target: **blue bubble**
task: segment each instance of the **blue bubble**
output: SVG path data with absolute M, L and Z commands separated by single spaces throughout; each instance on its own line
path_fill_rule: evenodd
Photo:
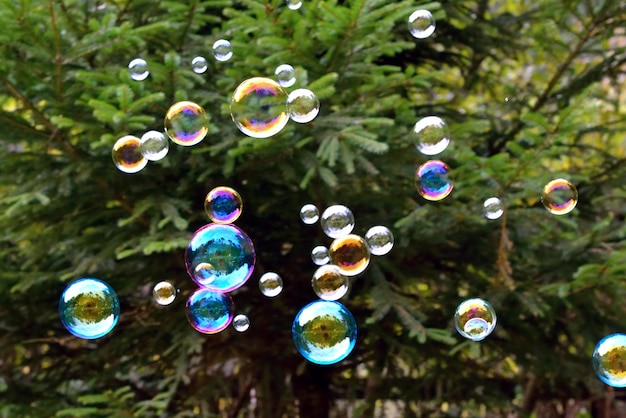
M 596 346 L 592 356 L 592 361 L 593 367 L 599 379 L 606 384 L 613 387 L 622 388 L 626 387 L 626 334 L 617 333 L 607 336 L 600 341 Z
M 227 294 L 219 292 L 214 292 L 206 288 L 199 288 L 189 296 L 186 305 L 186 312 L 187 318 L 192 327 L 199 332 L 206 334 L 212 334 L 217 333 L 228 327 L 233 319 L 234 309 L 234 305 L 231 297 Z

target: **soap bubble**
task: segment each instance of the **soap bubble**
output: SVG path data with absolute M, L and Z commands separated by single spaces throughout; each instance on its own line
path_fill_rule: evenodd
M 453 188 L 453 185 L 447 176 L 450 169 L 444 162 L 436 160 L 430 160 L 421 165 L 416 171 L 415 180 L 416 189 L 421 196 L 427 200 L 436 201 L 442 200 L 450 194 Z
M 205 286 L 209 285 L 216 277 L 216 272 L 214 267 L 210 263 L 202 262 L 195 266 L 193 275 L 196 279 L 196 283 L 200 282 Z
M 235 316 L 232 322 L 234 329 L 239 332 L 243 332 L 247 331 L 250 325 L 250 321 L 248 317 L 244 314 L 240 314 Z
M 500 218 L 504 212 L 502 203 L 500 199 L 496 197 L 491 197 L 484 201 L 483 207 L 486 218 L 493 220 Z
M 168 154 L 169 148 L 169 141 L 162 132 L 152 130 L 143 134 L 140 140 L 141 144 L 139 149 L 142 155 L 149 161 L 157 161 L 163 159 Z
M 231 43 L 228 40 L 220 39 L 215 41 L 212 47 L 213 55 L 216 60 L 222 62 L 228 61 L 233 55 Z
M 484 300 L 476 298 L 463 301 L 457 308 L 454 317 L 455 326 L 458 332 L 465 338 L 475 341 L 480 341 L 487 337 L 495 328 L 497 319 L 496 314 L 492 306 Z
M 287 64 L 283 64 L 278 66 L 275 70 L 274 74 L 278 82 L 281 87 L 286 88 L 290 87 L 294 85 L 296 81 L 295 71 L 292 65 Z
M 262 294 L 267 297 L 274 297 L 281 293 L 283 289 L 283 281 L 281 277 L 277 274 L 273 272 L 266 272 L 260 277 L 259 282 L 259 288 Z
M 237 220 L 242 212 L 243 204 L 242 199 L 238 192 L 230 187 L 222 186 L 212 189 L 206 196 L 204 204 L 205 211 L 213 223 L 228 224 Z
M 606 384 L 613 387 L 622 388 L 626 387 L 626 334 L 617 333 L 606 336 L 597 343 L 592 356 L 592 362 L 594 370 L 600 380 Z
M 171 304 L 175 300 L 177 293 L 177 291 L 173 284 L 167 281 L 161 281 L 154 286 L 153 291 L 153 297 L 156 303 L 163 306 Z
M 59 303 L 59 312 L 61 321 L 67 330 L 75 336 L 84 339 L 94 339 L 99 338 L 107 334 L 114 328 L 118 321 L 120 312 L 120 306 L 118 298 L 114 290 L 106 283 L 96 278 L 83 278 L 68 285 L 61 295 Z
M 255 77 L 246 80 L 237 87 L 233 94 L 230 107 L 232 119 L 239 130 L 250 137 L 259 138 L 269 138 L 282 130 L 289 120 L 287 113 L 287 92 L 274 80 L 262 77 Z
M 300 211 L 300 217 L 303 223 L 308 224 L 312 224 L 316 223 L 319 219 L 319 212 L 316 206 L 312 204 L 305 204 Z
M 135 58 L 129 62 L 128 67 L 129 73 L 132 80 L 137 81 L 143 81 L 149 76 L 149 72 L 147 62 L 143 59 L 139 58 Z
M 320 108 L 320 103 L 318 98 L 311 90 L 305 89 L 297 89 L 289 93 L 287 100 L 287 109 L 289 116 L 294 122 L 301 123 L 307 123 L 313 120 L 318 115 Z
M 424 39 L 430 37 L 434 33 L 435 29 L 435 21 L 430 11 L 426 10 L 417 10 L 409 16 L 408 23 L 409 30 L 412 36 L 418 39 Z
M 357 331 L 355 319 L 348 309 L 340 303 L 332 301 L 319 300 L 311 303 L 302 308 L 296 316 L 292 326 L 292 334 L 295 346 L 305 359 L 315 364 L 326 365 L 337 363 L 347 357 L 355 347 Z
M 197 144 L 203 140 L 208 132 L 209 122 L 209 118 L 204 109 L 199 105 L 193 102 L 186 101 L 182 101 L 176 103 L 169 108 L 166 114 L 164 123 L 166 132 L 172 141 L 178 145 L 187 146 L 192 146 Z
M 330 238 L 336 238 L 351 233 L 355 225 L 355 222 L 353 214 L 350 209 L 343 205 L 332 205 L 325 209 L 321 217 L 321 224 L 323 232 Z
M 212 334 L 217 333 L 225 329 L 232 322 L 234 311 L 234 305 L 232 299 L 228 294 L 220 292 L 214 292 L 207 288 L 202 287 L 193 292 L 189 297 L 186 304 L 186 312 L 187 318 L 192 327 L 201 333 L 208 334 Z
M 121 171 L 125 173 L 136 173 L 142 170 L 148 164 L 148 160 L 143 156 L 140 150 L 141 142 L 139 138 L 131 135 L 127 135 L 118 139 L 115 143 L 112 149 L 112 158 L 115 166 Z
M 253 271 L 255 262 L 255 251 L 251 239 L 240 229 L 234 225 L 225 225 L 212 223 L 202 227 L 195 232 L 185 252 L 185 260 L 187 271 L 191 278 L 199 285 L 214 291 L 229 292 L 242 286 L 249 278 Z M 212 268 L 208 279 L 197 273 L 197 267 L 203 263 L 209 264 Z
M 354 276 L 363 272 L 369 264 L 370 260 L 370 252 L 367 243 L 362 237 L 352 234 L 348 234 L 335 239 L 331 244 L 329 248 L 331 263 L 337 266 L 342 274 L 348 276 Z
M 381 256 L 390 252 L 394 244 L 394 237 L 391 231 L 386 226 L 374 226 L 367 231 L 364 238 L 365 238 L 371 254 Z
M 323 265 L 316 270 L 312 278 L 312 287 L 316 295 L 320 298 L 326 300 L 337 300 L 344 296 L 348 291 L 350 282 L 348 277 L 343 275 L 338 267 L 334 265 Z
M 330 257 L 329 250 L 324 246 L 317 246 L 312 249 L 311 256 L 312 260 L 315 264 L 319 266 L 327 264 L 330 262 Z
M 555 179 L 546 184 L 543 189 L 541 200 L 546 209 L 551 213 L 557 215 L 563 215 L 571 212 L 576 207 L 578 200 L 578 193 L 576 187 L 567 180 L 565 179 Z
M 197 56 L 192 59 L 191 63 L 192 69 L 195 73 L 200 74 L 201 74 L 207 71 L 208 65 L 206 58 L 205 58 L 201 56 Z
M 450 142 L 450 131 L 446 123 L 440 118 L 436 116 L 429 116 L 421 119 L 414 125 L 413 134 L 415 145 L 418 151 L 425 155 L 431 156 L 443 152 L 448 146 Z
M 303 2 L 300 0 L 286 0 L 287 7 L 291 10 L 297 10 L 301 7 Z

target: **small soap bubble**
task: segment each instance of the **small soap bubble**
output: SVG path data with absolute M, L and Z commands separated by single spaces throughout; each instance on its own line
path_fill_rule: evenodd
M 208 67 L 207 59 L 202 56 L 197 56 L 192 59 L 191 64 L 192 69 L 195 73 L 200 74 L 205 73 Z
M 344 296 L 348 291 L 350 282 L 348 277 L 343 275 L 338 267 L 334 265 L 323 265 L 316 270 L 312 278 L 312 287 L 315 293 L 320 299 L 327 300 L 337 300 Z
M 446 123 L 440 117 L 434 116 L 429 116 L 421 119 L 414 125 L 413 132 L 414 143 L 418 151 L 425 155 L 431 156 L 443 152 L 448 146 L 450 142 L 450 131 Z
M 300 217 L 303 223 L 310 225 L 316 223 L 319 219 L 319 213 L 318 209 L 315 205 L 311 204 L 306 204 L 301 207 L 300 213 Z
M 168 154 L 169 148 L 169 141 L 162 132 L 152 130 L 143 134 L 140 140 L 141 144 L 140 149 L 141 154 L 149 161 L 158 161 L 164 158 Z
M 176 299 L 177 291 L 173 284 L 167 281 L 161 281 L 154 286 L 153 291 L 153 298 L 157 304 L 165 306 L 170 304 Z
M 599 379 L 606 384 L 613 387 L 620 388 L 626 387 L 626 334 L 618 333 L 606 336 L 597 343 L 592 356 L 592 362 L 594 370 Z
M 366 241 L 360 236 L 352 234 L 348 234 L 335 239 L 331 244 L 329 248 L 329 252 L 331 260 L 331 264 L 336 265 L 341 273 L 346 276 L 355 276 L 365 271 L 370 261 L 370 252 Z
M 118 139 L 115 143 L 112 149 L 112 158 L 115 166 L 121 171 L 125 173 L 136 173 L 142 170 L 148 164 L 148 160 L 141 154 L 141 140 L 134 136 L 128 135 Z
M 454 317 L 455 326 L 458 332 L 464 337 L 473 341 L 480 341 L 487 337 L 495 328 L 497 319 L 496 314 L 492 306 L 487 301 L 476 298 L 463 301 L 457 308 Z
M 356 322 L 350 311 L 342 304 L 332 301 L 319 300 L 311 303 L 302 308 L 296 316 L 292 326 L 292 334 L 294 343 L 297 349 L 304 358 L 313 363 L 323 365 L 335 364 L 348 356 L 356 345 L 357 329 Z
M 323 232 L 330 238 L 335 238 L 351 233 L 355 225 L 354 215 L 350 209 L 343 205 L 332 205 L 325 209 L 321 217 L 321 224 Z
M 483 205 L 484 213 L 487 219 L 493 220 L 498 219 L 502 216 L 504 212 L 503 205 L 500 199 L 496 197 L 492 197 L 485 200 Z
M 186 101 L 182 101 L 176 103 L 169 108 L 166 114 L 164 122 L 165 130 L 167 134 L 174 143 L 184 146 L 192 146 L 197 144 L 203 140 L 208 133 L 209 123 L 209 118 L 203 107 L 193 102 Z
M 443 162 L 438 160 L 430 160 L 421 165 L 416 171 L 415 180 L 416 189 L 421 196 L 427 200 L 436 201 L 442 200 L 450 194 L 454 186 L 449 179 L 448 174 L 450 170 L 449 166 Z
M 196 266 L 194 270 L 194 274 L 193 274 L 196 279 L 196 283 L 202 283 L 203 286 L 209 285 L 214 280 L 216 276 L 216 272 L 214 267 L 209 263 L 201 262 Z
M 320 266 L 328 264 L 330 261 L 330 256 L 328 248 L 324 246 L 317 246 L 312 249 L 311 256 L 312 260 L 316 265 Z
M 218 39 L 220 40 L 215 41 L 212 47 L 213 54 L 214 58 L 218 61 L 223 62 L 230 60 L 233 55 L 231 43 L 227 40 L 223 39 Z
M 67 330 L 75 336 L 84 339 L 96 339 L 108 334 L 115 326 L 119 320 L 120 306 L 118 298 L 114 290 L 106 283 L 96 278 L 83 278 L 68 285 L 61 295 L 59 303 L 59 313 L 61 321 Z
M 282 130 L 289 120 L 287 112 L 287 93 L 277 82 L 271 79 L 262 77 L 254 77 L 244 81 L 234 91 L 230 106 L 231 116 L 235 124 L 242 133 L 254 138 L 269 138 Z
M 282 292 L 283 288 L 283 281 L 281 277 L 277 274 L 273 272 L 266 272 L 260 277 L 259 282 L 259 288 L 262 294 L 267 297 L 274 297 L 278 295 Z
M 297 89 L 289 93 L 287 100 L 287 110 L 292 121 L 299 123 L 307 123 L 313 120 L 318 115 L 320 108 L 320 103 L 318 98 L 311 90 L 305 89 Z
M 238 219 L 242 212 L 243 206 L 243 202 L 241 197 L 237 191 L 229 187 L 223 186 L 212 189 L 206 196 L 204 204 L 205 211 L 212 222 L 223 224 L 227 224 L 235 222 Z
M 247 331 L 250 325 L 250 321 L 248 317 L 246 315 L 242 314 L 237 314 L 233 319 L 232 323 L 235 330 L 239 332 L 243 332 Z
M 364 237 L 368 245 L 371 254 L 378 256 L 384 255 L 390 252 L 394 244 L 394 237 L 392 232 L 386 226 L 374 226 L 367 231 Z
M 541 200 L 545 208 L 551 213 L 557 215 L 564 215 L 569 213 L 576 207 L 578 200 L 578 193 L 576 187 L 566 179 L 555 179 L 546 184 L 543 189 Z
M 132 80 L 137 81 L 143 81 L 149 76 L 149 72 L 147 62 L 143 59 L 139 58 L 135 58 L 129 62 L 128 67 L 129 73 Z
M 423 10 L 416 10 L 409 16 L 408 23 L 409 30 L 412 36 L 418 39 L 424 39 L 430 37 L 434 33 L 435 29 L 435 21 L 430 11 L 422 9 Z
M 296 81 L 295 71 L 292 65 L 287 64 L 283 64 L 278 66 L 275 70 L 274 74 L 278 82 L 281 87 L 286 88 L 290 87 L 294 85 Z
M 186 315 L 189 322 L 194 329 L 201 333 L 208 334 L 218 333 L 228 327 L 233 318 L 234 310 L 234 305 L 232 299 L 228 294 L 220 292 L 215 292 L 203 287 L 193 292 L 189 297 L 186 303 Z
M 291 10 L 297 10 L 301 8 L 303 2 L 300 0 L 286 0 L 287 7 Z

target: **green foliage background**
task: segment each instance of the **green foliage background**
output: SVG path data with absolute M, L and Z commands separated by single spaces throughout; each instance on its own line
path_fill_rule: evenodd
M 0 417 L 84 416 L 95 417 L 230 417 L 525 416 L 588 416 L 618 410 L 617 394 L 600 383 L 591 370 L 590 355 L 596 342 L 608 333 L 624 331 L 625 210 L 626 18 L 622 2 L 609 0 L 463 1 L 430 2 L 366 0 L 308 0 L 299 11 L 289 10 L 282 0 L 261 1 L 33 0 L 0 1 L 0 267 Z M 354 210 L 358 234 L 379 223 L 391 227 L 397 242 L 389 256 L 376 259 L 343 300 L 358 320 L 358 346 L 346 360 L 330 368 L 308 364 L 296 352 L 289 333 L 294 315 L 312 299 L 310 249 L 329 242 L 319 228 L 302 225 L 298 208 L 311 201 L 320 208 L 339 202 Z M 240 335 L 231 329 L 210 337 L 197 333 L 186 322 L 183 303 L 195 286 L 185 273 L 182 255 L 192 232 L 207 221 L 202 205 L 205 194 L 218 184 L 234 187 L 244 196 L 245 211 L 238 223 L 255 241 L 258 263 L 252 280 L 233 296 L 238 310 L 251 317 L 251 330 Z M 241 81 L 252 76 L 270 76 L 282 62 L 296 66 L 297 86 L 312 89 L 321 100 L 321 114 L 310 125 L 289 124 L 278 136 L 264 140 L 244 137 L 229 119 L 230 94 Z M 109 153 L 117 137 L 161 128 L 166 109 L 180 99 L 203 104 L 211 118 L 211 132 L 201 144 L 190 149 L 172 145 L 168 157 L 131 176 L 115 170 Z M 122 319 L 110 335 L 95 341 L 78 340 L 61 327 L 57 310 L 58 298 L 69 281 L 88 276 L 105 279 L 121 297 Z M 410 133 L 416 121 L 429 114 L 442 116 L 452 128 L 453 144 L 439 157 L 453 168 L 455 190 L 440 203 L 425 202 L 413 188 L 414 169 L 427 159 L 414 149 Z M 483 297 L 493 304 L 500 320 L 494 334 L 482 343 L 465 342 L 453 329 L 452 316 L 457 304 L 468 297 Z M 577 185 L 581 200 L 573 213 L 559 218 L 548 213 L 538 200 L 544 183 L 561 176 Z M 231 40 L 235 56 L 225 64 L 210 59 L 207 74 L 194 74 L 189 63 L 196 54 L 210 57 L 211 44 L 220 37 Z M 424 40 L 412 39 L 405 22 L 417 7 L 431 10 L 438 22 L 434 37 Z M 277 271 L 285 281 L 285 291 L 272 301 L 262 296 L 254 283 L 264 271 Z M 163 279 L 173 280 L 182 291 L 172 307 L 160 308 L 151 299 L 152 286 Z M 498 195 L 507 203 L 504 217 L 490 222 L 482 215 L 482 201 Z M 145 82 L 130 81 L 126 65 L 139 55 L 149 62 L 151 75 Z

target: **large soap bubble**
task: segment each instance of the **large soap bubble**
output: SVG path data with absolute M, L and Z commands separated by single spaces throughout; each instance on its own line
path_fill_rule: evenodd
M 277 134 L 283 129 L 289 120 L 287 112 L 287 93 L 277 82 L 271 79 L 262 77 L 255 77 L 243 81 L 235 90 L 233 94 L 230 107 L 232 119 L 240 131 L 253 138 L 267 138 Z
M 593 367 L 599 379 L 606 384 L 613 387 L 622 388 L 626 387 L 626 334 L 616 333 L 605 337 L 599 341 L 594 350 L 592 357 L 592 361 Z

